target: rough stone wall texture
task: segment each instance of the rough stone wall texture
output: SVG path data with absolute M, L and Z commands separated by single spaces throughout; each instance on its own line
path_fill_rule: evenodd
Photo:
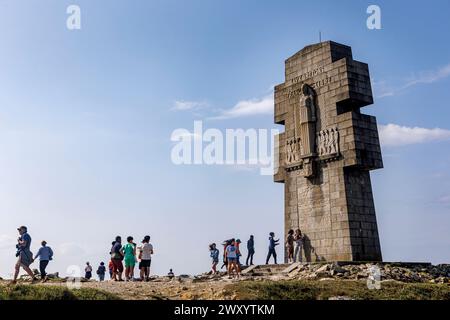
M 307 261 L 337 260 L 344 261 L 382 261 L 369 171 L 383 167 L 375 117 L 361 114 L 360 108 L 373 103 L 369 72 L 367 64 L 353 60 L 351 48 L 331 41 L 308 46 L 285 61 L 285 82 L 275 87 L 275 123 L 285 125 L 285 131 L 278 136 L 280 144 L 274 149 L 278 154 L 278 169 L 274 177 L 275 182 L 285 182 L 285 235 L 289 229 L 300 228 L 305 236 L 303 254 Z M 337 142 L 339 151 L 332 157 L 317 155 L 314 159 L 315 176 L 307 179 L 302 173 L 302 166 L 293 169 L 286 163 L 287 141 L 296 137 L 294 109 L 298 108 L 303 84 L 311 86 L 316 94 L 316 133 L 335 127 L 339 134 Z

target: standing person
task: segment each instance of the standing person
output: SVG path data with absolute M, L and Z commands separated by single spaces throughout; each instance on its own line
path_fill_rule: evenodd
M 216 268 L 218 263 L 219 263 L 219 251 L 216 247 L 216 245 L 217 244 L 213 243 L 209 246 L 210 256 L 212 259 L 212 267 L 211 267 L 213 275 L 214 274 L 218 273 L 217 272 Z
M 122 247 L 121 251 L 124 257 L 125 267 L 125 277 L 126 281 L 132 281 L 134 276 L 134 269 L 136 261 L 136 246 L 133 242 L 133 237 L 129 236 L 128 238 L 127 236 L 127 243 Z
M 15 270 L 14 277 L 12 283 L 15 284 L 20 271 L 20 267 L 22 267 L 32 279 L 32 282 L 38 281 L 37 280 L 31 269 L 29 267 L 33 262 L 33 255 L 30 249 L 32 240 L 30 235 L 28 233 L 26 226 L 22 226 L 17 229 L 20 236 L 17 241 L 16 250 L 17 248 L 16 257 L 18 258 L 17 262 L 15 266 Z
M 106 271 L 105 263 L 103 262 L 101 262 L 99 268 L 98 266 L 97 272 L 96 272 L 99 278 L 100 283 L 101 282 L 104 281 L 105 277 Z
M 250 237 L 248 241 L 247 242 L 247 247 L 248 253 L 246 261 L 246 266 L 253 265 L 253 257 L 255 252 L 254 245 L 254 236 L 252 235 L 250 235 Z M 249 263 L 250 261 L 250 264 Z
M 113 274 L 114 266 L 112 260 L 110 260 L 108 264 L 109 273 L 111 281 L 113 278 Z
M 85 277 L 88 281 L 89 280 L 92 278 L 92 271 L 93 269 L 89 262 L 86 262 L 85 273 Z
M 231 243 L 227 246 L 226 255 L 228 263 L 228 270 L 229 280 L 230 278 L 231 280 L 233 271 L 235 271 L 236 276 L 239 278 L 240 274 L 240 269 L 237 264 L 237 256 L 236 243 L 234 239 L 231 239 Z
M 237 259 L 236 263 L 237 261 L 237 266 L 240 268 L 241 267 L 240 258 L 242 255 L 240 251 L 240 247 L 241 241 L 240 239 L 237 239 L 235 243 L 236 249 Z
M 288 232 L 288 235 L 286 239 L 286 250 L 288 263 L 294 262 L 294 230 L 290 229 Z
M 302 262 L 302 252 L 303 240 L 303 236 L 300 229 L 296 229 L 294 236 L 294 262 Z
M 42 282 L 44 282 L 48 280 L 47 276 L 46 269 L 49 263 L 49 261 L 51 261 L 53 257 L 53 252 L 51 248 L 52 247 L 47 246 L 47 242 L 42 240 L 41 244 L 42 246 L 38 251 L 34 258 L 35 261 L 39 256 L 40 261 L 39 268 Z
M 175 276 L 173 270 L 174 269 L 170 269 L 168 273 L 168 277 L 171 279 L 173 279 Z
M 149 281 L 150 277 L 151 257 L 153 253 L 153 247 L 151 243 L 150 245 L 150 236 L 146 235 L 148 236 L 145 236 L 142 242 L 142 246 L 140 250 L 140 254 L 139 255 L 141 260 L 139 264 L 140 273 L 140 277 L 141 281 Z
M 227 254 L 227 248 L 228 246 L 231 242 L 231 240 L 226 240 L 222 243 L 223 247 L 223 265 L 221 266 L 221 270 L 225 265 L 226 269 L 227 271 L 228 269 L 228 265 Z
M 269 249 L 268 254 L 266 260 L 266 265 L 268 264 L 271 256 L 273 256 L 274 260 L 274 263 L 277 264 L 277 256 L 275 248 L 279 243 L 279 239 L 275 240 L 274 238 L 275 236 L 274 232 L 270 232 L 269 243 Z
M 122 274 L 124 269 L 123 266 L 123 262 L 122 264 L 123 257 L 121 241 L 121 237 L 119 236 L 118 235 L 113 243 L 110 254 L 111 254 L 111 259 L 113 266 L 113 280 L 116 281 L 123 281 L 122 278 Z

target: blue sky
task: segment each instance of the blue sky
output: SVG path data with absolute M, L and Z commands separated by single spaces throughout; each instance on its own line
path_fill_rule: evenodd
M 256 235 L 257 262 L 263 262 L 268 231 L 283 231 L 283 187 L 253 168 L 222 166 L 175 166 L 171 161 L 171 133 L 178 128 L 193 129 L 194 120 L 204 120 L 204 126 L 212 128 L 280 128 L 273 124 L 271 87 L 283 82 L 284 60 L 305 46 L 318 41 L 319 29 L 323 38 L 352 46 L 354 58 L 369 64 L 375 93 L 375 104 L 364 109 L 365 113 L 377 116 L 382 137 L 385 168 L 371 173 L 384 260 L 450 262 L 450 226 L 450 47 L 448 39 L 450 4 L 445 0 L 422 6 L 403 1 L 237 1 L 127 1 L 48 0 L 42 1 L 0 0 L 0 205 L 0 275 L 7 276 L 13 271 L 16 226 L 27 224 L 34 239 L 33 250 L 43 238 L 56 249 L 57 255 L 48 270 L 64 273 L 67 266 L 107 260 L 110 243 L 115 235 L 133 235 L 137 240 L 150 233 L 155 248 L 154 271 L 161 274 L 172 268 L 178 273 L 198 273 L 209 268 L 207 245 L 234 236 L 246 240 L 249 234 Z M 366 26 L 368 4 L 379 4 L 382 15 L 382 30 L 369 30 Z M 66 9 L 72 3 L 81 7 L 81 30 L 68 30 Z

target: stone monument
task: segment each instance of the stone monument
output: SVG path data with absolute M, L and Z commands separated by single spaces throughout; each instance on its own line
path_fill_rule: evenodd
M 278 165 L 273 181 L 285 183 L 285 234 L 290 230 L 300 228 L 304 236 L 303 261 L 381 261 L 382 258 L 369 170 L 383 168 L 376 118 L 359 112 L 362 107 L 372 104 L 373 100 L 368 65 L 364 63 L 353 60 L 351 47 L 329 41 L 308 46 L 285 61 L 285 82 L 275 87 L 275 123 L 286 126 L 284 132 L 278 135 L 278 145 L 275 150 Z

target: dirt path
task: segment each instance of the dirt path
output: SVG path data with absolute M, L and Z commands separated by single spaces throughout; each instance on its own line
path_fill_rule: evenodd
M 143 300 L 166 299 L 182 300 L 201 299 L 234 299 L 233 294 L 226 294 L 225 287 L 233 281 L 226 279 L 206 282 L 202 281 L 182 280 L 175 279 L 170 281 L 165 280 L 161 281 L 139 282 L 116 282 L 112 281 L 98 282 L 84 282 L 80 284 L 84 288 L 90 288 L 102 290 L 112 293 L 123 299 L 130 300 Z M 46 283 L 45 286 L 66 286 L 66 283 Z

